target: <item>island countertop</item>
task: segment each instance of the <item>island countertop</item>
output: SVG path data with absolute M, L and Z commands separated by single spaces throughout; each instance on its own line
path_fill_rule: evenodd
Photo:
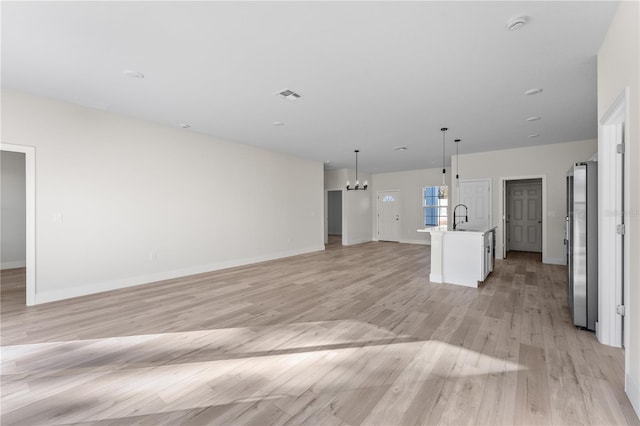
M 465 229 L 450 230 L 445 227 L 433 227 L 416 230 L 420 232 L 429 232 L 431 236 L 431 270 L 429 278 L 431 282 L 447 283 L 473 287 L 478 287 L 478 283 L 484 281 L 489 274 L 493 270 L 495 226 L 485 230 Z
M 445 233 L 445 232 L 449 233 L 453 232 L 454 233 L 460 233 L 475 234 L 482 235 L 486 233 L 495 231 L 496 227 L 492 227 L 484 230 L 472 229 L 457 229 L 455 230 L 444 227 L 431 227 L 427 228 L 423 228 L 417 229 L 417 232 L 426 233 Z

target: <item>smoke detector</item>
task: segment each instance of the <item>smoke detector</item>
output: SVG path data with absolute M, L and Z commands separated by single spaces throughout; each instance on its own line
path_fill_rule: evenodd
M 540 88 L 533 88 L 524 92 L 525 95 L 530 96 L 542 93 L 544 89 Z
M 129 69 L 126 69 L 122 71 L 123 74 L 128 77 L 138 79 L 144 79 L 144 74 L 138 71 Z
M 291 90 L 287 89 L 284 90 L 276 93 L 275 95 L 277 95 L 281 96 L 285 99 L 290 100 L 296 100 L 302 97 L 301 96 L 301 95 Z

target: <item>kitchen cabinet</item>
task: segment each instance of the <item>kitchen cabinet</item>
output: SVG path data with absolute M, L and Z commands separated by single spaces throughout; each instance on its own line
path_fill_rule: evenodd
M 440 228 L 428 228 L 418 232 L 429 232 L 431 236 L 431 272 L 429 278 L 431 282 L 440 282 L 472 287 L 478 287 L 479 283 L 483 282 L 494 269 L 494 252 L 495 228 L 484 230 L 459 230 L 453 231 Z

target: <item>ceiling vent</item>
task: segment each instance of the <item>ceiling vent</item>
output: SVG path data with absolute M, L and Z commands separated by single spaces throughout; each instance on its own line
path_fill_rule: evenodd
M 523 26 L 527 24 L 527 17 L 518 17 L 510 20 L 506 25 L 507 30 L 512 31 L 516 31 L 523 27 Z
M 292 90 L 286 89 L 275 94 L 281 96 L 285 99 L 290 100 L 296 100 L 302 97 L 300 95 Z

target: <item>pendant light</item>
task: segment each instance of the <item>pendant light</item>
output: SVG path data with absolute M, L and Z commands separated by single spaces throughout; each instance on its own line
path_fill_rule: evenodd
M 443 139 L 442 162 L 442 168 L 443 166 L 442 173 L 442 186 L 446 185 L 446 179 L 445 181 L 446 176 L 445 159 L 445 138 L 446 132 L 449 128 L 444 127 L 440 129 L 442 131 L 443 135 Z
M 458 181 L 459 177 L 459 144 L 461 141 L 461 139 L 455 139 L 454 141 L 456 144 L 456 181 Z
M 350 184 L 348 180 L 347 183 L 346 188 L 349 192 L 349 190 L 367 190 L 368 185 L 367 181 L 364 181 L 364 183 L 362 187 L 360 187 L 358 177 L 358 156 L 359 150 L 354 150 L 354 151 L 356 155 L 356 182 L 354 187 L 350 187 Z

